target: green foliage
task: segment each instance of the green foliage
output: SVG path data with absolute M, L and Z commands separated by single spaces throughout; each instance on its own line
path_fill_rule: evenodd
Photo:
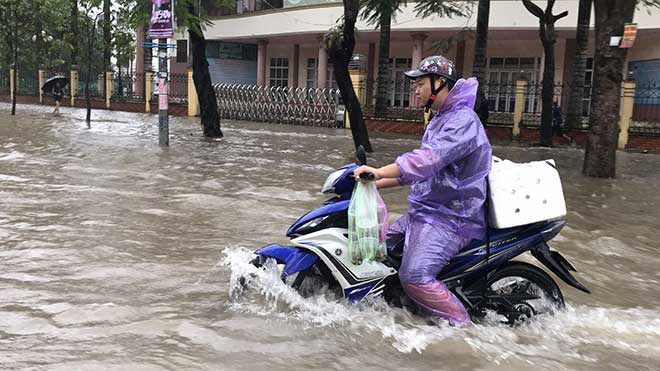
M 380 18 L 382 14 L 390 14 L 393 19 L 395 19 L 396 13 L 400 11 L 402 6 L 407 4 L 407 0 L 361 0 L 360 8 L 362 9 L 361 14 L 361 18 L 367 21 L 368 24 L 373 25 L 378 25 Z
M 475 1 L 455 0 L 424 0 L 417 2 L 415 8 L 416 14 L 420 17 L 425 18 L 431 16 L 447 17 L 451 18 L 455 16 L 466 16 L 472 13 L 471 12 Z
M 471 14 L 474 1 L 458 0 L 424 0 L 416 2 L 415 11 L 418 17 L 425 18 L 431 16 L 447 17 L 451 18 L 455 16 L 467 16 Z M 378 25 L 381 15 L 387 13 L 391 14 L 392 19 L 396 19 L 396 14 L 401 11 L 401 7 L 408 4 L 408 0 L 361 0 L 361 18 L 365 20 L 371 25 Z
M 115 47 L 117 62 L 117 66 L 126 66 L 135 58 L 135 48 L 136 44 L 135 37 L 130 18 L 132 10 L 126 2 L 118 1 L 119 5 L 119 9 L 116 16 L 116 23 L 113 32 L 115 40 Z
M 236 6 L 236 1 L 230 0 L 178 0 L 174 2 L 174 15 L 177 26 L 181 29 L 183 28 L 188 29 L 200 35 L 210 23 L 206 10 L 211 5 L 218 7 L 232 8 Z M 131 9 L 129 19 L 129 24 L 135 28 L 140 26 L 147 27 L 149 23 L 151 5 L 151 1 L 119 0 L 120 2 L 129 4 L 128 8 Z
M 323 39 L 326 49 L 330 50 L 336 48 L 340 48 L 344 40 L 344 16 L 342 15 L 336 22 L 334 26 L 325 34 Z

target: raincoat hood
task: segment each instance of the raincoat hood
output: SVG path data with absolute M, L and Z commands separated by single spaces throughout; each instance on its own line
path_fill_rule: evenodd
M 473 108 L 475 104 L 477 95 L 478 85 L 478 80 L 473 77 L 466 79 L 459 79 L 449 93 L 439 110 L 440 113 L 465 107 Z

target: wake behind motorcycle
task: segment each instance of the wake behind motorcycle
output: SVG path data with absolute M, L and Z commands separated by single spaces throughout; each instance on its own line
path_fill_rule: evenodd
M 571 273 L 576 271 L 572 264 L 557 251 L 550 248 L 549 243 L 560 231 L 566 222 L 565 217 L 504 229 L 489 228 L 487 241 L 474 240 L 461 250 L 438 275 L 437 279 L 443 281 L 465 306 L 473 321 L 479 321 L 490 311 L 504 317 L 504 322 L 514 325 L 540 314 L 550 313 L 565 306 L 562 292 L 551 276 L 538 266 L 512 259 L 528 251 L 544 266 L 567 284 L 583 292 L 590 293 Z M 262 267 L 271 259 L 278 263 L 283 281 L 305 296 L 317 294 L 321 287 L 328 288 L 335 292 L 337 297 L 357 302 L 381 295 L 391 305 L 407 308 L 418 314 L 422 311 L 405 293 L 399 281 L 397 270 L 400 266 L 403 253 L 403 242 L 390 249 L 384 261 L 365 261 L 358 265 L 354 264 L 348 251 L 348 209 L 355 182 L 352 171 L 367 162 L 364 150 L 359 148 L 356 163 L 344 165 L 329 175 L 322 188 L 322 193 L 335 195 L 318 208 L 307 213 L 290 226 L 285 235 L 292 239 L 288 245 L 271 244 L 258 249 L 252 264 Z

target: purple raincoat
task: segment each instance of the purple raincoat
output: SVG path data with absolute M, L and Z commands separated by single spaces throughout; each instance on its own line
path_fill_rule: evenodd
M 408 213 L 415 219 L 421 219 L 428 223 L 444 225 L 444 228 L 467 238 L 482 238 L 485 233 L 485 219 L 486 179 L 491 167 L 491 147 L 482 125 L 473 109 L 476 98 L 478 83 L 475 78 L 458 80 L 438 112 L 430 122 L 424 134 L 420 148 L 400 156 L 395 160 L 401 172 L 399 184 L 412 184 L 411 194 L 408 198 L 410 206 Z
M 485 217 L 486 179 L 491 167 L 491 147 L 482 124 L 473 109 L 476 98 L 478 83 L 475 78 L 458 80 L 441 107 L 429 124 L 424 134 L 420 148 L 399 156 L 395 161 L 401 172 L 399 184 L 411 184 L 408 214 L 392 225 L 388 234 L 388 243 L 390 247 L 405 237 L 404 254 L 399 274 L 404 288 L 410 297 L 423 307 L 458 324 L 465 323 L 469 318 L 463 306 L 436 276 L 454 255 L 472 239 L 483 239 L 486 228 Z

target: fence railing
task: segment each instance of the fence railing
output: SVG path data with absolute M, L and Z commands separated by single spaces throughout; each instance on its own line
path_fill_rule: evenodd
M 339 91 L 335 89 L 325 89 L 281 87 L 266 87 L 250 85 L 228 84 L 216 84 L 214 87 L 218 103 L 218 108 L 222 118 L 303 125 L 332 127 L 336 126 L 336 115 L 340 98 Z
M 542 108 L 542 84 L 527 84 L 521 95 L 515 83 L 488 83 L 483 85 L 484 91 L 489 107 L 488 125 L 512 126 L 514 122 L 514 113 L 517 99 L 523 97 L 521 127 L 540 127 Z M 624 92 L 623 88 L 617 94 L 618 99 L 623 98 L 625 94 L 634 95 L 634 101 L 632 121 L 629 129 L 631 133 L 640 133 L 654 135 L 660 135 L 660 83 L 637 82 L 634 92 Z M 563 84 L 553 86 L 553 96 L 557 98 L 563 121 L 565 126 L 572 125 L 571 129 L 588 129 L 592 107 L 591 98 L 592 90 L 590 86 L 584 86 L 580 87 Z M 367 104 L 364 111 L 366 117 L 390 120 L 423 121 L 423 112 L 422 108 L 408 107 L 409 103 L 401 81 L 391 81 L 390 85 L 394 90 L 388 92 L 388 102 L 390 106 L 386 107 L 385 111 L 376 114 L 374 105 L 376 89 L 374 81 L 374 99 L 371 104 Z M 576 111 L 582 113 L 575 117 L 570 117 L 569 106 L 573 89 L 582 89 L 582 102 L 581 107 L 576 107 Z M 362 81 L 358 86 L 359 92 L 366 87 Z
M 35 96 L 39 94 L 39 90 L 37 73 L 33 71 L 20 71 L 17 77 L 17 84 L 18 82 L 17 90 L 17 94 L 22 95 Z
M 115 73 L 113 76 L 113 95 L 112 99 L 116 101 L 129 101 L 133 100 L 140 101 L 144 101 L 144 74 L 140 73 Z
M 655 135 L 660 135 L 660 82 L 637 82 L 634 97 L 634 106 L 630 131 L 635 133 Z
M 99 91 L 101 89 L 99 86 L 100 75 L 98 76 L 94 76 L 89 79 L 89 97 L 96 98 L 102 95 Z M 87 90 L 87 77 L 80 77 L 78 84 L 78 91 L 77 96 L 80 98 L 85 98 L 87 93 L 86 88 Z M 70 84 L 67 89 L 71 88 Z M 70 94 L 64 93 L 68 95 Z
M 338 121 L 336 115 L 340 107 L 340 95 L 337 89 L 325 89 L 282 87 L 262 87 L 250 85 L 220 84 L 214 86 L 221 116 L 225 118 L 329 127 L 336 126 Z M 512 126 L 514 122 L 514 113 L 518 99 L 523 99 L 520 125 L 524 127 L 538 127 L 541 121 L 542 101 L 542 84 L 526 84 L 520 93 L 515 83 L 485 83 L 483 87 L 489 107 L 488 125 Z M 364 105 L 363 110 L 366 118 L 373 118 L 422 122 L 424 117 L 422 108 L 410 107 L 410 100 L 414 98 L 410 81 L 404 78 L 398 78 L 389 82 L 387 101 L 388 105 L 384 111 L 376 114 L 374 105 L 378 82 L 363 78 L 354 85 L 358 97 Z M 631 133 L 650 135 L 660 135 L 660 82 L 637 81 L 633 92 L 617 92 L 618 100 L 626 96 L 633 101 L 632 118 L 629 129 Z M 563 84 L 553 86 L 553 96 L 557 98 L 565 125 L 573 129 L 588 129 L 592 107 L 591 86 L 580 87 Z M 144 102 L 146 91 L 152 92 L 149 101 L 154 102 L 158 95 L 157 74 L 125 73 L 112 75 L 112 102 Z M 173 103 L 186 104 L 188 100 L 188 73 L 169 75 L 169 101 Z M 93 73 L 89 78 L 80 70 L 78 85 L 78 98 L 85 97 L 86 81 L 90 82 L 90 96 L 94 98 L 104 97 L 103 86 L 103 75 Z M 39 96 L 38 74 L 32 71 L 18 70 L 18 95 Z M 578 117 L 570 117 L 569 107 L 574 89 L 582 89 L 582 106 L 577 109 L 583 113 Z M 8 69 L 0 69 L 0 93 L 9 95 L 10 85 Z M 63 92 L 68 96 L 70 85 Z M 372 89 L 371 94 L 367 94 L 367 88 Z M 151 76 L 148 82 L 144 76 Z

